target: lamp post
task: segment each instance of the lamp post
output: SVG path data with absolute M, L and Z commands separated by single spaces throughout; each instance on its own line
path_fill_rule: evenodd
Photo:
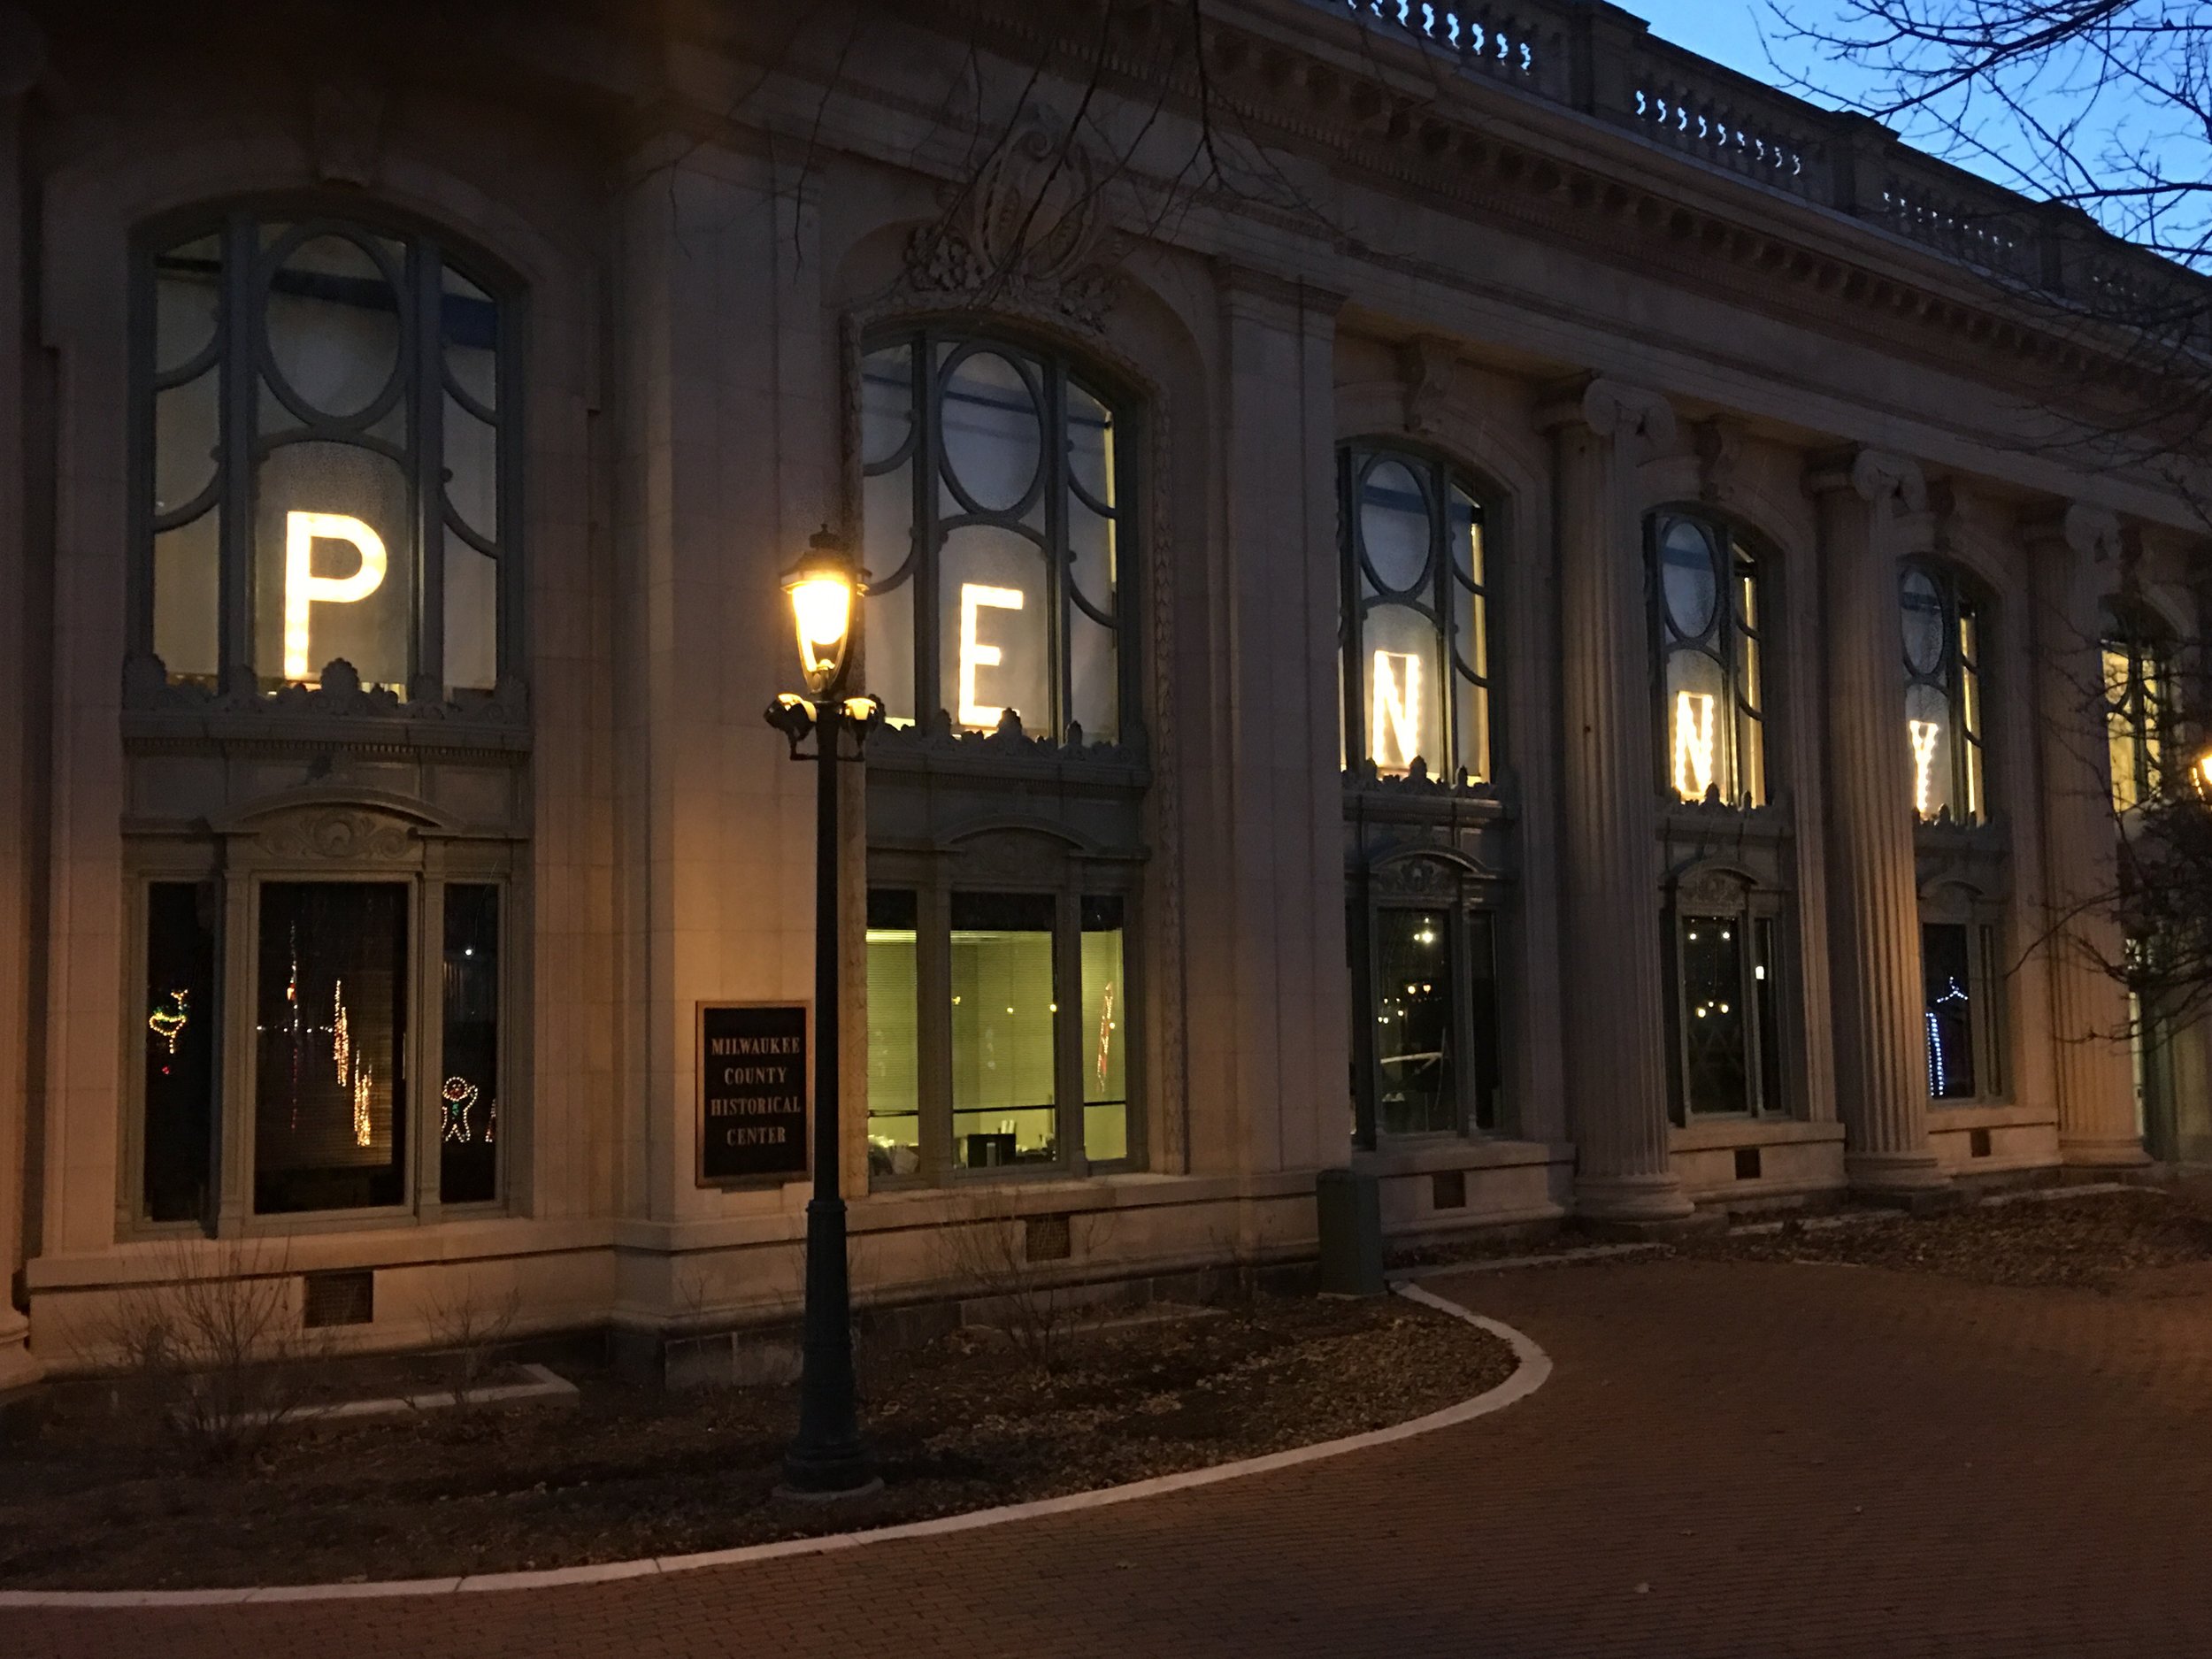
M 839 781 L 841 733 L 851 730 L 855 761 L 867 735 L 882 719 L 881 704 L 872 697 L 844 695 L 866 582 L 842 541 L 825 526 L 782 580 L 793 608 L 806 696 L 782 693 L 766 712 L 767 722 L 787 736 L 795 759 L 808 731 L 814 733 L 818 781 L 813 1194 L 808 1205 L 800 1420 L 797 1433 L 784 1456 L 784 1492 L 813 1499 L 857 1495 L 880 1486 L 860 1440 L 850 1333 L 846 1207 L 841 1189 Z

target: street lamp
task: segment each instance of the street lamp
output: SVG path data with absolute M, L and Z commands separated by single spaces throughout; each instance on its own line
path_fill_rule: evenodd
M 858 599 L 866 592 L 864 578 L 842 541 L 825 526 L 782 580 L 794 614 L 803 675 L 810 697 L 782 693 L 766 711 L 766 721 L 786 736 L 795 759 L 808 732 L 814 733 L 818 781 L 813 1194 L 808 1205 L 800 1420 L 797 1433 L 784 1457 L 784 1492 L 815 1499 L 856 1495 L 880 1486 L 858 1432 L 851 1342 L 846 1208 L 841 1191 L 839 789 L 841 733 L 849 728 L 855 762 L 869 733 L 882 721 L 882 706 L 874 697 L 843 695 L 859 629 Z

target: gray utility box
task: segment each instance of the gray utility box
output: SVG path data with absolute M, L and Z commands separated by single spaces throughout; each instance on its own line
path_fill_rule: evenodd
M 1379 1182 L 1371 1172 L 1351 1168 L 1332 1168 L 1320 1171 L 1317 1181 L 1319 1243 L 1319 1287 L 1324 1294 L 1359 1296 L 1381 1295 L 1386 1290 Z

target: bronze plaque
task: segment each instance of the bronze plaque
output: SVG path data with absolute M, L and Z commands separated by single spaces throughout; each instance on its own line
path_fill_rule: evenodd
M 702 1003 L 698 1010 L 700 1099 L 698 1185 L 717 1186 L 803 1177 L 809 1170 L 809 1005 Z

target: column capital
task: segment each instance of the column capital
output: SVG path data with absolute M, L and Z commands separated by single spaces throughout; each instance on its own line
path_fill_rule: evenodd
M 1928 507 L 1928 487 L 1918 463 L 1895 452 L 1868 447 L 1857 447 L 1833 451 L 1814 458 L 1806 469 L 1805 488 L 1815 495 L 1848 491 L 1873 506 L 1887 506 L 1893 513 L 1924 511 Z
M 1585 380 L 1557 388 L 1540 401 L 1537 416 L 1539 427 L 1548 430 L 1571 424 L 1583 424 L 1598 436 L 1638 442 L 1649 452 L 1669 448 L 1675 441 L 1677 427 L 1671 403 L 1661 394 L 1605 376 L 1593 376 Z
M 2075 501 L 2055 512 L 2023 520 L 2021 528 L 2024 539 L 2033 548 L 2062 549 L 2093 565 L 2116 562 L 2122 554 L 2122 531 L 2119 518 L 2112 510 L 2089 502 Z

